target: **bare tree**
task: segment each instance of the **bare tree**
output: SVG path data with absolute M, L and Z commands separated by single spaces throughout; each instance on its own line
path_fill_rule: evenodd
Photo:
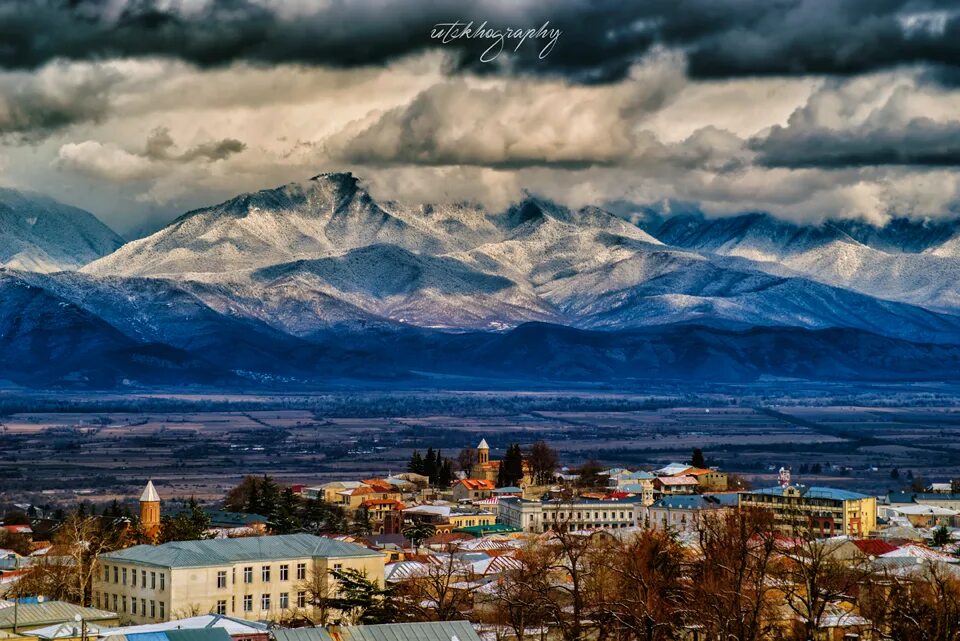
M 555 471 L 559 465 L 559 456 L 556 450 L 552 449 L 544 440 L 539 440 L 531 445 L 526 458 L 532 476 L 536 485 L 545 485 L 551 482 Z
M 783 551 L 783 555 L 772 572 L 784 596 L 785 605 L 796 618 L 798 625 L 798 636 L 803 639 L 813 639 L 824 618 L 824 614 L 831 605 L 854 602 L 859 586 L 868 580 L 874 572 L 867 561 L 859 559 L 843 559 L 838 553 L 843 542 L 826 539 L 815 539 L 807 534 L 793 540 L 789 549 Z
M 439 621 L 463 619 L 472 606 L 477 577 L 470 564 L 454 554 L 452 549 L 448 546 L 445 552 L 432 557 L 425 563 L 426 569 L 419 575 L 403 581 L 396 592 L 403 603 L 403 610 L 407 612 L 412 619 L 419 621 Z
M 696 619 L 709 637 L 731 641 L 756 641 L 767 638 L 774 628 L 776 599 L 770 579 L 771 568 L 776 552 L 776 540 L 771 517 L 768 513 L 748 511 L 724 511 L 719 514 L 706 517 L 700 521 L 699 532 L 700 555 L 691 563 L 692 596 L 697 606 Z

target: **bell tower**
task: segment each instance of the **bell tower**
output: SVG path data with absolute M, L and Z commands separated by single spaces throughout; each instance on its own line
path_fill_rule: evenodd
M 481 465 L 489 463 L 489 446 L 484 438 L 483 438 L 477 448 L 478 465 L 479 463 Z
M 160 506 L 161 500 L 151 480 L 149 480 L 139 499 L 140 511 L 140 523 L 144 532 L 149 539 L 155 540 L 159 533 L 160 525 Z

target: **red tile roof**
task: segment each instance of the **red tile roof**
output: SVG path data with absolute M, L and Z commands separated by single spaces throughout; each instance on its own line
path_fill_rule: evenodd
M 875 539 L 863 539 L 850 541 L 864 554 L 870 556 L 879 556 L 896 550 L 899 546 L 895 545 L 883 540 Z
M 491 491 L 496 489 L 495 481 L 483 479 L 462 479 L 457 482 L 457 484 L 465 486 L 468 490 Z

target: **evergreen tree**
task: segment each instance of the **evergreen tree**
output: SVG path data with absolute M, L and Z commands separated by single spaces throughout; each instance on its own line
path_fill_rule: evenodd
M 696 468 L 706 468 L 706 461 L 703 452 L 701 448 L 693 448 L 690 463 L 690 465 Z
M 262 514 L 263 506 L 259 487 L 260 485 L 258 479 L 251 477 L 252 481 L 249 488 L 247 501 L 244 509 L 247 513 L 258 514 Z
M 933 546 L 938 547 L 944 546 L 950 543 L 951 539 L 950 532 L 945 525 L 941 525 L 933 532 L 932 542 Z
M 195 498 L 191 497 L 187 505 L 187 509 L 173 516 L 162 517 L 159 538 L 160 542 L 199 540 L 206 538 L 209 527 L 209 518 Z
M 261 508 L 263 510 L 257 513 L 267 516 L 273 513 L 280 498 L 280 488 L 276 482 L 268 476 L 264 475 L 261 481 L 259 490 L 260 494 Z
M 354 569 L 331 570 L 332 577 L 336 581 L 337 589 L 333 598 L 328 598 L 322 605 L 331 610 L 339 612 L 341 618 L 337 623 L 344 625 L 371 625 L 395 622 L 401 615 L 397 605 L 398 600 L 392 597 L 394 588 L 390 587 L 381 588 L 378 583 L 369 579 L 365 573 Z
M 415 450 L 408 465 L 408 469 L 411 473 L 420 474 L 424 474 L 424 462 L 419 450 Z
M 287 487 L 282 492 L 279 500 L 270 516 L 270 523 L 271 529 L 274 534 L 287 534 L 299 531 L 301 528 L 301 524 L 298 512 L 299 503 L 298 498 L 291 487 Z
M 442 464 L 438 476 L 438 485 L 445 488 L 450 486 L 453 481 L 453 476 L 452 461 L 449 459 L 445 459 Z
M 427 476 L 431 485 L 435 485 L 437 468 L 437 459 L 432 447 L 429 447 L 424 458 L 423 471 L 423 475 Z
M 504 458 L 502 459 L 498 473 L 497 486 L 502 487 L 515 486 L 521 484 L 523 477 L 523 456 L 519 444 L 513 444 L 507 448 Z

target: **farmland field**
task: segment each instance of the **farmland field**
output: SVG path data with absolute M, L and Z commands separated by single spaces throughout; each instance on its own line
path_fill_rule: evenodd
M 167 497 L 219 498 L 245 474 L 269 474 L 286 483 L 314 484 L 337 478 L 355 479 L 403 471 L 413 449 L 440 448 L 448 457 L 486 437 L 497 458 L 512 441 L 527 444 L 543 438 L 559 450 L 564 464 L 574 466 L 591 457 L 611 466 L 648 467 L 688 458 L 692 447 L 702 447 L 710 464 L 736 472 L 755 485 L 773 484 L 779 466 L 792 468 L 794 480 L 879 492 L 903 486 L 905 475 L 934 479 L 951 478 L 960 468 L 960 394 L 950 389 L 865 390 L 854 394 L 828 389 L 791 389 L 788 394 L 770 387 L 731 389 L 718 388 L 680 394 L 663 389 L 652 393 L 601 391 L 345 391 L 313 396 L 251 396 L 226 394 L 64 395 L 0 395 L 0 503 L 18 500 L 50 505 L 133 497 L 148 477 L 153 479 Z M 893 467 L 901 473 L 900 481 L 890 478 Z

